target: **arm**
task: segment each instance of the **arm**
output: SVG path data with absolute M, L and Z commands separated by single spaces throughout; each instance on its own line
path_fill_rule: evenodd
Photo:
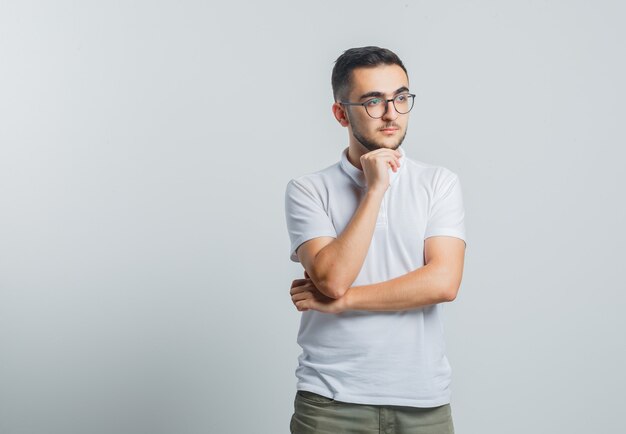
M 377 218 L 384 192 L 374 191 L 368 191 L 345 229 L 336 239 L 331 237 L 321 237 L 310 240 L 302 244 L 297 251 L 298 257 L 304 268 L 319 291 L 331 298 L 341 298 L 356 278 L 364 262 L 374 231 Z
M 352 287 L 345 295 L 345 309 L 352 310 L 393 311 L 412 309 L 428 305 L 452 301 L 456 298 L 462 277 L 464 261 L 465 244 L 463 240 L 452 237 L 437 237 L 425 239 L 425 252 L 426 262 L 424 266 L 399 277 L 378 284 Z
M 363 155 L 360 159 L 367 182 L 368 188 L 354 215 L 344 230 L 337 238 L 327 237 L 315 238 L 304 243 L 296 250 L 298 257 L 312 281 L 322 294 L 335 299 L 342 297 L 355 280 L 362 267 L 370 246 L 382 200 L 389 185 L 388 167 L 397 172 L 399 152 L 386 149 L 380 149 Z
M 351 287 L 342 298 L 335 300 L 324 297 L 309 279 L 299 279 L 293 282 L 291 290 L 292 300 L 299 311 L 312 309 L 330 313 L 338 313 L 348 310 L 391 311 L 407 310 L 443 302 L 453 301 L 456 297 L 461 282 L 464 260 L 465 242 L 457 237 L 435 236 L 425 240 L 425 266 L 393 279 L 375 284 Z

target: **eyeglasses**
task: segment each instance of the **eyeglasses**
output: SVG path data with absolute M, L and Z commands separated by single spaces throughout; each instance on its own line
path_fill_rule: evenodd
M 372 98 L 362 103 L 340 102 L 340 104 L 350 106 L 357 106 L 355 105 L 363 106 L 369 116 L 375 119 L 382 118 L 386 113 L 388 109 L 388 103 L 392 102 L 395 109 L 399 114 L 406 114 L 413 108 L 414 102 L 415 94 L 404 93 L 396 95 L 393 99 L 387 99 L 376 97 L 377 98 Z

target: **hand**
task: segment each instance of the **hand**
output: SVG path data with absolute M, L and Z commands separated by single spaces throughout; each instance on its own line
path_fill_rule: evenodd
M 398 150 L 384 149 L 377 149 L 377 150 L 369 152 L 361 156 L 360 160 L 366 180 L 367 186 L 369 190 L 376 189 L 380 189 L 385 192 L 390 185 L 389 178 L 389 174 L 388 169 L 391 168 L 396 173 L 400 165 L 399 160 L 401 154 Z
M 307 311 L 310 309 L 326 313 L 336 314 L 344 312 L 346 310 L 344 298 L 334 299 L 327 296 L 320 292 L 316 287 L 305 271 L 305 278 L 293 280 L 290 291 L 292 300 L 298 311 Z

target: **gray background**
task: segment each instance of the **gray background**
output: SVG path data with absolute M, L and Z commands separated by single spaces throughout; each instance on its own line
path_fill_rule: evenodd
M 411 158 L 448 167 L 460 175 L 464 193 L 469 242 L 463 283 L 458 300 L 446 306 L 446 333 L 453 378 L 453 408 L 457 433 L 555 433 L 626 432 L 623 418 L 626 354 L 624 346 L 624 197 L 625 39 L 623 3 L 606 1 L 493 1 L 420 1 L 238 2 L 227 5 L 189 2 L 0 1 L 0 434 L 172 433 L 286 433 L 293 406 L 299 315 L 287 296 L 291 280 L 302 276 L 300 265 L 291 263 L 282 203 L 287 180 L 335 163 L 348 138 L 331 116 L 330 72 L 335 58 L 348 47 L 374 44 L 394 49 L 405 61 L 417 99 L 404 147 Z

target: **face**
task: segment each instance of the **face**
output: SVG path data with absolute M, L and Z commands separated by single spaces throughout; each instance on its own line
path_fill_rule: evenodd
M 364 147 L 367 152 L 382 148 L 397 149 L 403 141 L 407 130 L 409 114 L 399 114 L 390 101 L 386 112 L 380 119 L 375 119 L 369 116 L 363 106 L 339 106 L 343 112 L 334 111 L 336 116 L 341 115 L 345 117 L 344 121 L 338 118 L 341 124 L 349 128 L 351 146 Z M 397 65 L 381 65 L 376 67 L 358 68 L 352 71 L 352 86 L 347 101 L 359 103 L 364 102 L 374 97 L 390 99 L 400 93 L 408 92 L 408 79 L 403 69 Z

